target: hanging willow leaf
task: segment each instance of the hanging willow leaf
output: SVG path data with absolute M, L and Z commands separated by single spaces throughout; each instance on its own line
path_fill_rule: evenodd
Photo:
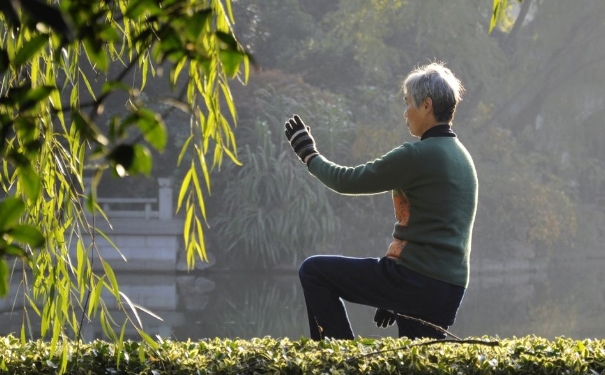
M 7 296 L 8 292 L 9 281 L 8 278 L 9 274 L 9 270 L 7 266 L 3 256 L 0 256 L 0 298 L 4 298 Z
M 167 137 L 166 127 L 159 114 L 147 109 L 142 109 L 136 112 L 137 119 L 136 121 L 138 126 L 146 141 L 159 151 L 163 151 L 166 145 L 168 136 Z
M 142 90 L 147 89 L 151 77 L 167 81 L 169 87 L 182 88 L 187 97 L 176 100 L 172 93 L 160 93 L 192 114 L 190 131 L 178 162 L 195 160 L 179 193 L 178 208 L 184 207 L 188 221 L 184 229 L 188 264 L 193 268 L 195 259 L 204 259 L 205 194 L 210 190 L 210 171 L 220 164 L 223 155 L 234 158 L 237 154 L 233 128 L 237 116 L 228 85 L 228 78 L 237 76 L 239 67 L 249 60 L 231 31 L 224 5 L 231 0 L 211 0 L 203 3 L 185 1 L 119 0 L 108 2 L 65 1 L 59 6 L 40 0 L 14 0 L 9 5 L 21 4 L 19 17 L 26 21 L 18 28 L 4 28 L 0 36 L 0 72 L 3 76 L 0 148 L 3 158 L 0 180 L 6 186 L 12 186 L 0 212 L 0 230 L 4 234 L 2 246 L 3 255 L 30 255 L 32 281 L 24 280 L 24 300 L 29 301 L 25 314 L 32 310 L 42 318 L 37 332 L 32 331 L 35 326 L 24 323 L 22 337 L 41 335 L 50 342 L 51 352 L 60 352 L 61 360 L 51 359 L 58 372 L 66 369 L 67 355 L 61 340 L 80 335 L 80 314 L 101 324 L 104 334 L 112 340 L 124 340 L 125 325 L 114 321 L 105 299 L 120 299 L 118 277 L 100 254 L 95 238 L 110 239 L 97 231 L 96 223 L 107 218 L 96 200 L 99 182 L 108 169 L 121 175 L 150 174 L 152 170 L 151 148 L 162 151 L 168 146 L 165 124 Z M 1 1 L 0 23 L 8 19 L 6 1 Z M 229 123 L 221 111 L 223 97 L 228 100 Z M 161 77 L 155 74 L 159 66 L 170 73 Z M 141 336 L 152 346 L 154 341 L 141 330 Z M 206 160 L 217 149 L 212 165 L 206 165 Z M 42 251 L 30 252 L 28 247 L 44 246 Z M 122 327 L 121 334 L 116 334 L 113 327 Z M 6 266 L 3 262 L 2 275 L 5 281 Z M 6 294 L 6 282 L 0 292 Z M 8 20 L 14 25 L 19 18 Z M 160 99 L 156 103 L 170 103 Z M 203 172 L 203 181 L 197 172 Z M 134 315 L 129 324 L 135 323 Z
M 17 241 L 28 245 L 34 248 L 38 248 L 43 246 L 45 242 L 45 239 L 40 230 L 31 225 L 22 224 L 15 226 L 6 232 Z M 19 254 L 19 256 L 24 256 L 25 254 L 24 252 L 23 254 Z
M 72 29 L 71 23 L 64 13 L 59 10 L 58 8 L 38 0 L 19 0 L 24 11 L 28 13 L 28 16 L 32 18 L 33 24 L 41 23 L 47 25 L 53 29 L 53 31 L 59 34 L 67 41 L 73 40 L 74 35 Z
M 31 40 L 27 41 L 23 46 L 17 53 L 13 62 L 15 68 L 20 68 L 23 64 L 27 62 L 44 46 L 48 43 L 49 37 L 50 36 L 43 34 L 34 36 Z
M 25 205 L 23 201 L 17 198 L 13 197 L 9 197 L 0 202 L 0 212 L 2 213 L 0 216 L 0 232 L 4 232 L 6 231 L 18 223 L 20 217 L 25 209 Z

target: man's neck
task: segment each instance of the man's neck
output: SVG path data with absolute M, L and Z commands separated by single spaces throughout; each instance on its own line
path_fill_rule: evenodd
M 441 124 L 436 124 L 427 129 L 421 136 L 421 141 L 433 137 L 456 137 L 456 134 L 452 130 L 450 124 L 446 123 L 439 123 Z

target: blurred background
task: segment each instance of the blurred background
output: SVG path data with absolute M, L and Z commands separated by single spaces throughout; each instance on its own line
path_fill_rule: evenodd
M 232 88 L 239 118 L 236 134 L 240 167 L 228 161 L 212 172 L 212 187 L 207 203 L 208 227 L 205 231 L 210 263 L 188 273 L 179 267 L 181 248 L 173 269 L 131 268 L 116 272 L 122 289 L 131 299 L 155 312 L 163 321 L 144 315 L 148 332 L 180 340 L 219 337 L 299 337 L 308 334 L 304 301 L 297 277 L 297 267 L 305 257 L 316 254 L 380 257 L 386 252 L 395 219 L 390 194 L 358 197 L 338 196 L 313 179 L 293 153 L 283 134 L 283 123 L 295 112 L 311 127 L 320 152 L 335 163 L 352 166 L 377 158 L 404 142 L 413 140 L 405 127 L 401 82 L 412 68 L 435 60 L 444 61 L 468 90 L 457 112 L 453 128 L 473 156 L 479 176 L 480 193 L 471 260 L 471 282 L 452 332 L 459 336 L 495 335 L 505 337 L 534 334 L 550 338 L 563 335 L 576 338 L 605 337 L 605 250 L 605 25 L 603 0 L 557 1 L 536 0 L 510 1 L 506 20 L 489 35 L 492 0 L 469 0 L 465 2 L 376 0 L 233 0 L 236 34 L 258 62 L 246 87 L 234 81 Z M 157 178 L 170 178 L 177 190 L 184 173 L 175 167 L 179 149 L 188 133 L 188 120 L 175 114 L 166 119 L 172 144 L 164 154 L 155 156 L 152 178 L 105 179 L 98 195 L 109 198 L 158 197 Z M 373 309 L 347 304 L 356 335 L 376 337 L 396 334 L 396 329 L 381 330 L 372 326 Z M 23 319 L 19 307 L 19 285 L 12 285 L 12 298 L 1 302 L 2 322 L 0 333 L 18 332 Z M 84 335 L 89 339 L 102 336 L 100 328 L 91 324 Z M 146 96 L 163 95 L 162 89 L 150 83 Z

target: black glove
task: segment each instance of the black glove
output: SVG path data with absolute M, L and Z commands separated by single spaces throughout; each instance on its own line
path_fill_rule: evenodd
M 374 319 L 374 323 L 375 321 L 377 327 L 386 328 L 394 324 L 396 320 L 396 314 L 390 311 L 383 309 L 378 308 L 375 313 Z
M 315 142 L 310 133 L 310 128 L 304 124 L 298 115 L 295 115 L 287 121 L 285 125 L 285 131 L 286 137 L 291 146 L 302 162 L 308 164 L 309 160 L 314 156 L 319 155 L 315 145 Z

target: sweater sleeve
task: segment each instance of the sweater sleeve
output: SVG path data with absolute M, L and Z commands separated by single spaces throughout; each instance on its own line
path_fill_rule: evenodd
M 354 167 L 341 166 L 330 161 L 321 155 L 313 158 L 309 164 L 309 171 L 326 186 L 338 193 L 350 195 L 363 195 L 376 194 L 403 188 L 414 178 L 415 170 L 414 166 L 417 152 L 411 143 L 406 143 L 401 146 L 392 150 L 376 160 Z

